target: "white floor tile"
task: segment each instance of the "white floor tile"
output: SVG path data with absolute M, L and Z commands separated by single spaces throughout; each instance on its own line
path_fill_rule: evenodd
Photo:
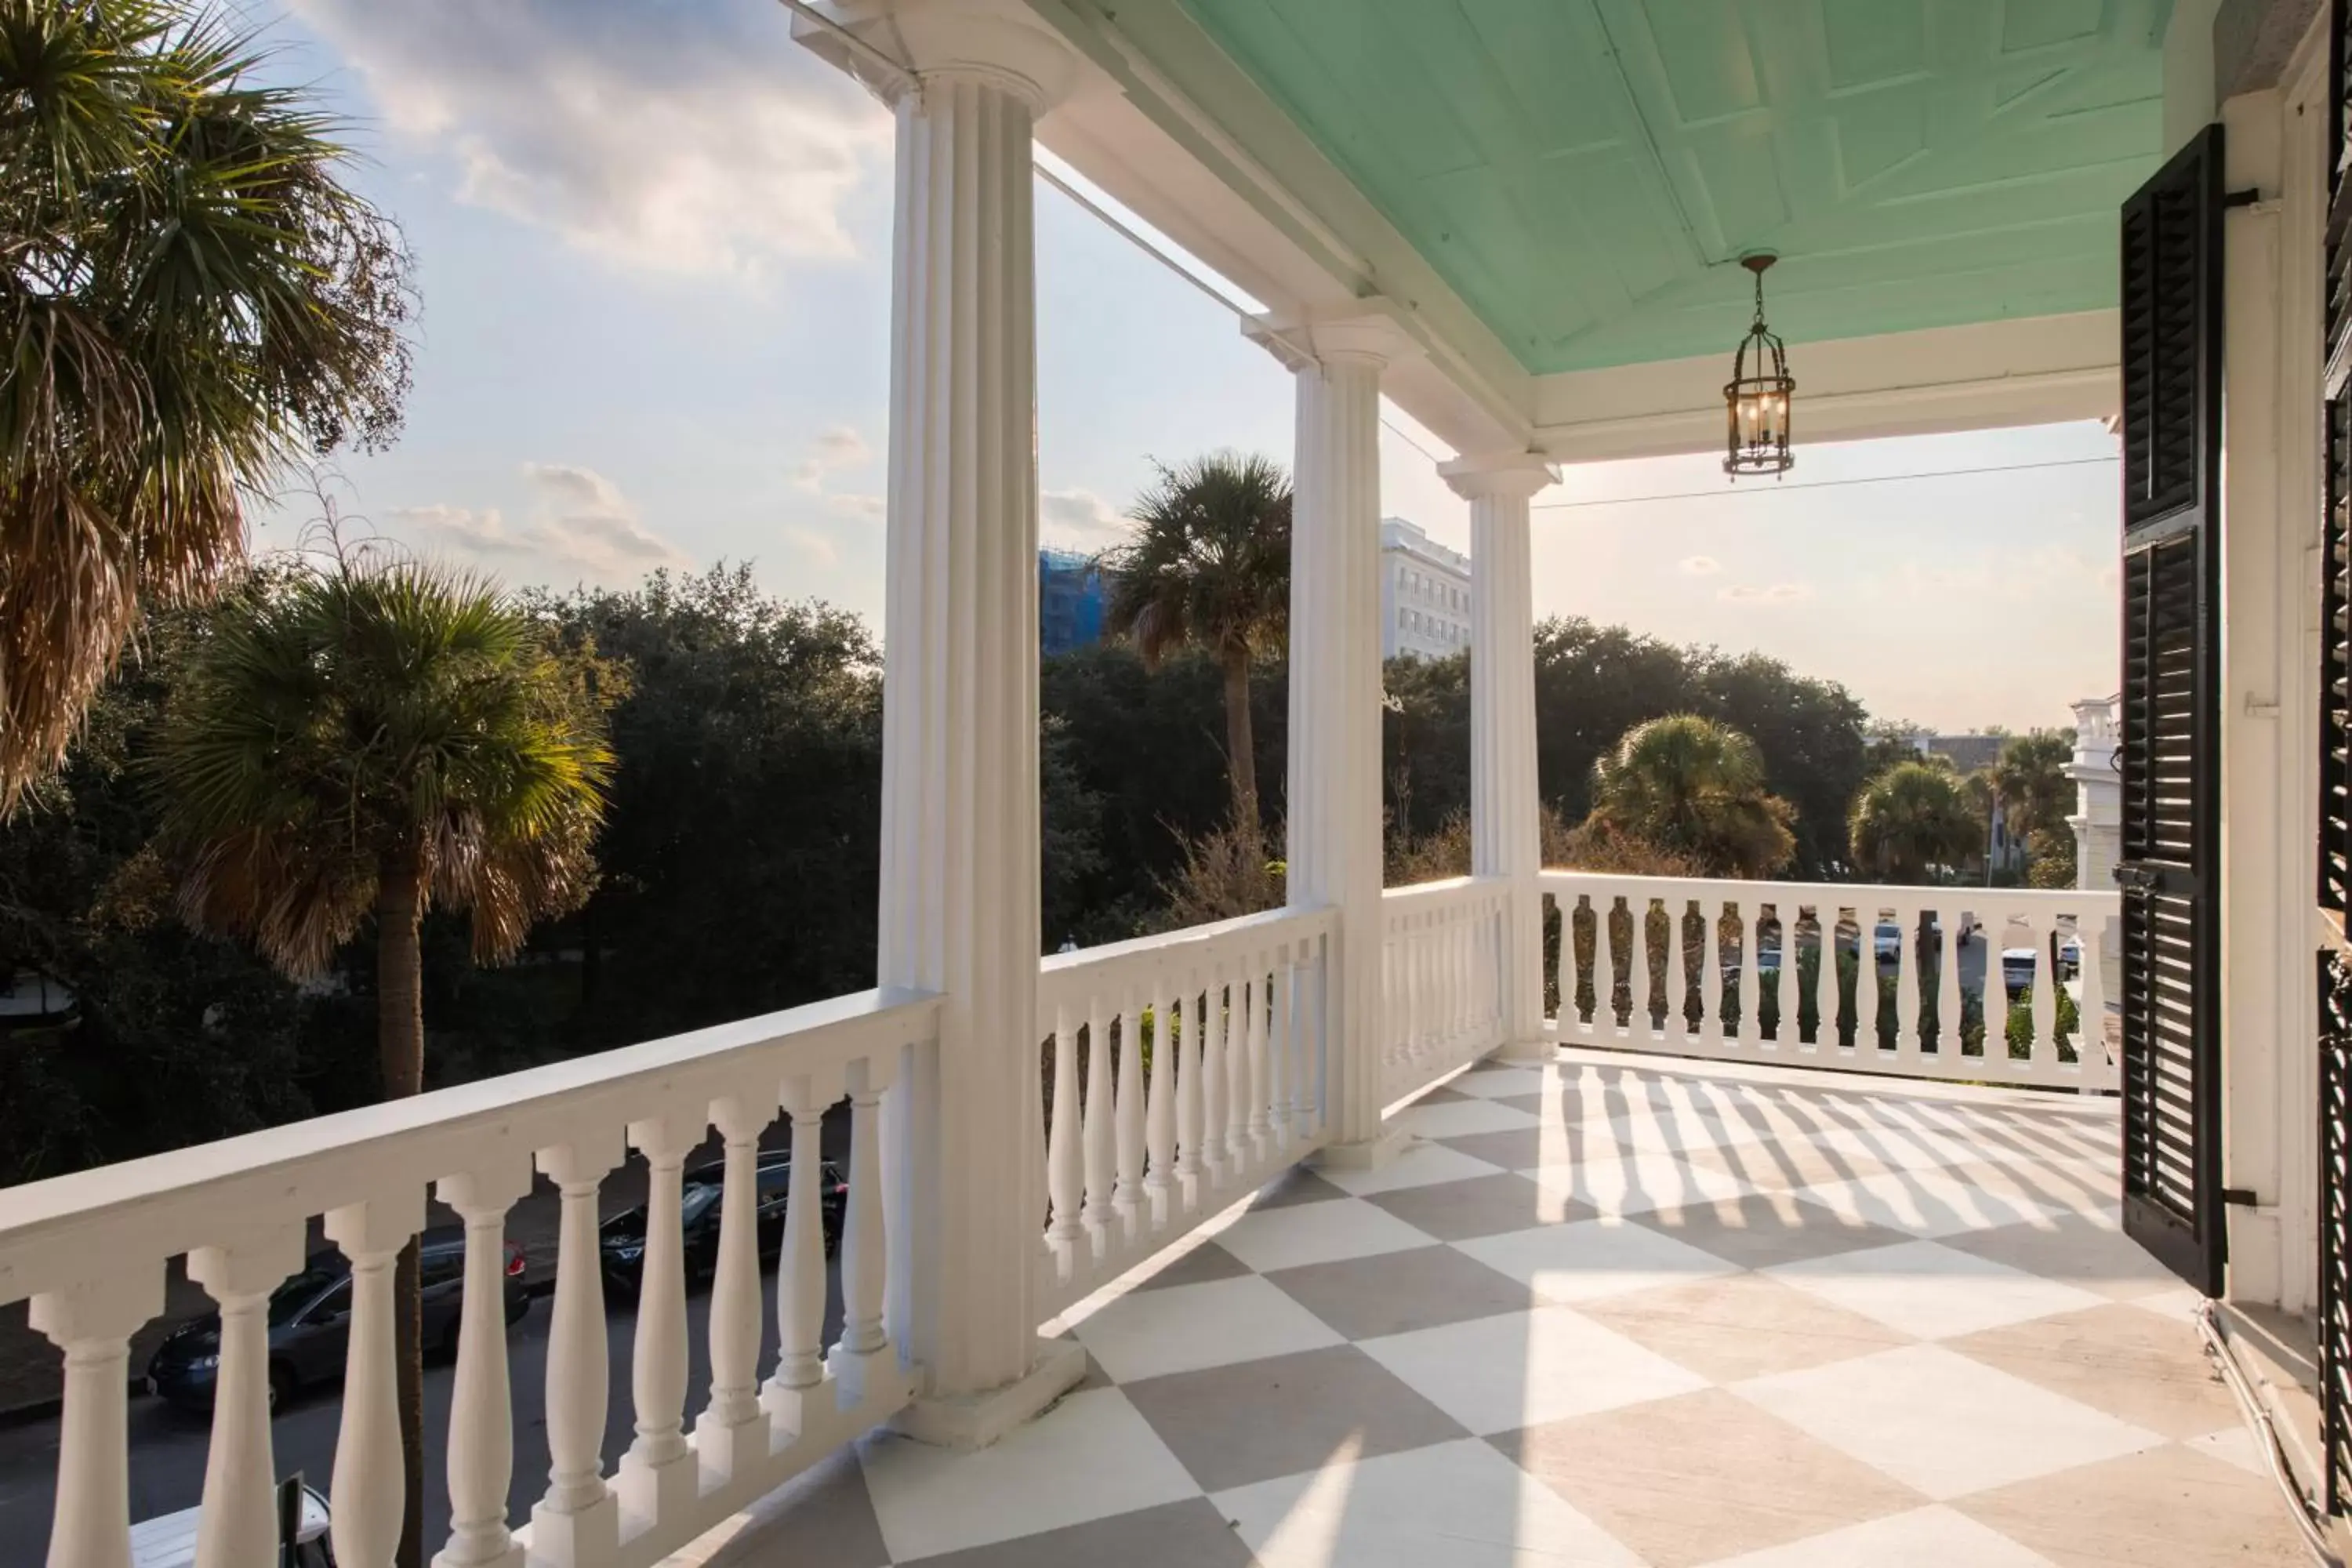
M 1738 1271 L 1733 1264 L 1649 1228 L 1612 1217 L 1485 1237 L 1454 1244 L 1466 1255 L 1530 1286 L 1549 1302 L 1560 1303 L 1596 1299 Z
M 1135 1291 L 1111 1301 L 1076 1325 L 1076 1335 L 1116 1383 L 1123 1383 L 1345 1343 L 1341 1337 L 1267 1279 L 1253 1275 L 1211 1282 Z
M 1812 1142 L 1821 1147 L 1906 1170 L 1933 1170 L 1938 1167 L 1990 1159 L 2000 1151 L 2000 1146 L 1967 1136 L 1963 1131 L 1874 1122 L 1861 1127 L 1834 1122 L 1810 1134 Z
M 1557 1091 L 1563 1079 L 1555 1069 L 1539 1067 L 1498 1067 L 1473 1070 L 1452 1080 L 1447 1086 L 1462 1093 L 1486 1099 Z
M 1369 1203 L 1351 1198 L 1310 1202 L 1246 1213 L 1221 1224 L 1214 1235 L 1217 1244 L 1258 1272 L 1374 1255 L 1433 1244 L 1434 1238 Z
M 968 1452 L 924 1445 L 887 1432 L 867 1439 L 861 1449 L 867 1490 L 891 1557 L 904 1561 L 1002 1541 L 1201 1495 L 1187 1471 L 1118 1390 L 1108 1387 L 1074 1394 L 1046 1415 L 985 1448 Z
M 2107 1298 L 1926 1240 L 1841 1253 L 1776 1266 L 1761 1272 L 1833 1303 L 1922 1339 L 1940 1339 L 2105 1304 Z
M 1903 1513 L 1775 1547 L 1713 1562 L 1705 1568 L 2057 1568 L 2049 1559 L 1949 1509 L 1937 1506 Z
M 1539 1120 L 1530 1112 L 1486 1100 L 1475 1099 L 1412 1106 L 1402 1114 L 1404 1129 L 1424 1139 L 1445 1138 L 1534 1127 Z
M 1232 1521 L 1263 1568 L 1643 1568 L 1642 1560 L 1555 1493 L 1482 1441 L 1464 1440 L 1351 1463 L 1345 1451 L 1319 1470 L 1214 1494 L 1212 1500 Z
M 1440 1144 L 1421 1142 L 1412 1145 L 1387 1164 L 1373 1170 L 1325 1169 L 1318 1173 L 1327 1181 L 1351 1194 L 1362 1195 L 1500 1173 L 1503 1168 Z
M 1708 1386 L 1706 1380 L 1565 1307 L 1546 1307 L 1357 1342 L 1360 1348 L 1474 1433 L 1489 1435 L 1691 1392 Z
M 1935 1345 L 1919 1345 L 1735 1384 L 1732 1392 L 1936 1500 L 1942 1500 L 2158 1446 L 2163 1438 Z
M 1889 1171 L 1800 1189 L 1798 1196 L 1831 1209 L 1849 1223 L 1875 1224 L 1929 1237 L 2012 1224 L 2046 1221 L 2065 1210 L 2030 1200 L 2014 1193 L 2001 1194 L 1958 1180 L 1938 1170 Z
M 1555 1197 L 1582 1201 L 1606 1215 L 1638 1214 L 1699 1202 L 1738 1198 L 1761 1190 L 1730 1173 L 1692 1165 L 1661 1151 L 1628 1150 L 1612 1143 L 1607 1135 L 1585 1137 L 1576 1147 L 1577 1158 L 1570 1159 L 1568 1143 L 1554 1147 L 1557 1130 L 1546 1130 L 1543 1163 L 1522 1170 Z
M 2242 1424 L 2188 1441 L 2184 1445 L 2253 1475 L 2269 1479 L 2273 1472 L 2262 1442 L 2252 1428 Z

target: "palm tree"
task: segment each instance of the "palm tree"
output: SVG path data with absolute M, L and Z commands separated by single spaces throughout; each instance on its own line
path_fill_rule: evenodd
M 196 0 L 0 0 L 0 810 L 56 764 L 128 636 L 141 604 L 193 599 L 210 590 L 242 555 L 241 495 L 272 489 L 289 463 L 349 441 L 366 447 L 390 440 L 409 381 L 407 257 L 396 227 L 339 182 L 347 155 L 305 89 L 257 84 L 268 58 Z
M 2068 731 L 2039 730 L 2008 740 L 1991 772 L 1990 783 L 2011 837 L 2030 846 L 2037 831 L 2060 828 L 2074 796 L 2074 786 L 2065 772 L 2073 758 L 2074 737 Z
M 1760 753 L 1749 737 L 1703 716 L 1682 714 L 1649 721 L 1632 729 L 1594 763 L 1591 823 L 1698 863 L 1708 876 L 1762 877 L 1785 866 L 1795 851 L 1789 803 L 1769 792 Z
M 1218 661 L 1223 676 L 1227 751 L 1234 822 L 1255 839 L 1260 826 L 1250 700 L 1250 672 L 1256 658 L 1279 648 L 1286 627 L 1290 572 L 1291 485 L 1281 466 L 1264 457 L 1219 451 L 1171 468 L 1156 464 L 1157 479 L 1132 510 L 1137 531 L 1129 542 L 1104 552 L 1099 562 L 1113 581 L 1105 629 L 1133 643 L 1150 670 L 1181 647 L 1201 647 Z
M 1980 823 L 1965 784 L 1948 767 L 1927 760 L 1897 763 L 1868 782 L 1857 795 L 1848 820 L 1852 847 L 1857 865 L 1871 868 L 1884 880 L 1915 883 L 1927 881 L 1935 867 L 1958 865 L 1980 847 Z
M 253 938 L 266 957 L 291 976 L 317 975 L 373 915 L 380 1065 L 386 1099 L 417 1094 L 424 1074 L 419 922 L 431 905 L 467 911 L 477 963 L 510 958 L 534 921 L 577 908 L 593 881 L 593 847 L 611 764 L 595 666 L 555 648 L 538 623 L 485 581 L 413 563 L 360 557 L 258 574 L 218 605 L 168 708 L 150 773 L 161 810 L 160 845 L 179 869 L 180 909 L 196 928 Z M 416 1250 L 413 1240 L 396 1268 L 398 1396 L 407 1467 L 407 1514 L 400 1562 L 415 1565 L 422 1549 L 422 1464 Z

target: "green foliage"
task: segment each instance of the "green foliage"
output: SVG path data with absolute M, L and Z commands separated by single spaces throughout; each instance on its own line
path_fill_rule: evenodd
M 1216 661 L 1223 678 L 1227 728 L 1226 745 L 1234 822 L 1255 833 L 1260 826 L 1250 682 L 1253 661 L 1279 653 L 1288 616 L 1292 487 L 1281 467 L 1265 457 L 1220 451 L 1171 467 L 1155 464 L 1156 479 L 1131 510 L 1137 531 L 1128 542 L 1105 552 L 1098 560 L 1112 583 L 1104 621 L 1107 636 L 1130 641 L 1150 671 L 1179 647 L 1204 650 Z
M 1769 792 L 1762 756 L 1749 737 L 1716 721 L 1688 713 L 1652 720 L 1631 730 L 1594 764 L 1591 821 L 1670 852 L 1687 856 L 1712 876 L 1766 877 L 1787 864 L 1794 847 L 1789 804 Z
M 1791 804 L 1795 848 L 1790 875 L 1814 877 L 1844 854 L 1846 809 L 1868 771 L 1864 709 L 1842 686 L 1798 676 L 1782 662 L 1757 654 L 1729 656 L 1709 648 L 1680 647 L 1618 627 L 1572 618 L 1544 621 L 1535 634 L 1538 767 L 1541 795 L 1572 823 L 1590 813 L 1592 765 L 1630 730 L 1649 720 L 1688 712 L 1734 726 L 1755 742 L 1773 792 Z M 1463 739 L 1431 766 L 1462 770 L 1459 794 L 1428 781 L 1417 758 L 1412 826 L 1424 832 L 1468 800 L 1466 668 L 1460 703 Z
M 2073 758 L 2074 736 L 2070 731 L 2039 730 L 2009 739 L 1990 773 L 1990 784 L 2012 835 L 2026 838 L 2038 831 L 2059 829 L 2075 799 L 2075 787 L 2065 773 Z
M 56 763 L 131 631 L 142 604 L 186 600 L 205 591 L 242 556 L 240 495 L 274 489 L 290 463 L 348 441 L 373 447 L 392 438 L 409 382 L 407 257 L 394 225 L 341 183 L 349 158 L 308 89 L 262 85 L 273 64 L 215 11 L 176 0 L 0 0 L 0 337 L 8 356 L 0 375 L 0 805 Z
M 588 650 L 562 650 L 532 617 L 485 580 L 398 558 L 353 554 L 256 574 L 208 616 L 182 670 L 149 766 L 163 813 L 158 838 L 181 878 L 181 909 L 199 928 L 251 937 L 271 961 L 295 977 L 316 976 L 359 927 L 404 864 L 435 905 L 468 913 L 476 961 L 501 963 L 517 952 L 532 921 L 578 907 L 595 873 L 590 855 L 612 762 L 602 713 L 614 676 Z
M 1961 865 L 1983 842 L 1983 825 L 1960 781 L 1940 762 L 1915 760 L 1899 763 L 1870 781 L 1854 800 L 1850 819 L 1850 835 L 1854 862 L 1871 875 L 1886 881 L 1915 883 L 1929 881 L 1937 868 Z
M 2072 829 L 2061 826 L 2056 828 L 2037 828 L 2028 840 L 2027 885 L 2045 889 L 2073 889 L 2078 879 L 2077 845 Z

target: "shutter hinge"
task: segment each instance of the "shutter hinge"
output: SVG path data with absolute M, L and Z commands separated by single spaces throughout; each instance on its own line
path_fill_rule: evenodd
M 2258 1195 L 2254 1190 L 2250 1188 L 2224 1187 L 2221 1195 L 2225 1205 L 2252 1207 L 2260 1207 Z
M 2223 196 L 2221 205 L 2225 209 L 2254 206 L 2261 204 L 2262 198 L 2260 190 L 2254 186 L 2229 192 Z
M 2243 711 L 2247 717 L 2261 718 L 2277 718 L 2280 711 L 2280 703 L 2276 699 L 2261 697 L 2250 692 L 2245 695 L 2243 701 Z

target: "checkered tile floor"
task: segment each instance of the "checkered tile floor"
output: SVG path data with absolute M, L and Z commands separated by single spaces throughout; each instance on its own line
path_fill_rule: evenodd
M 714 1560 L 767 1568 L 1272 1568 L 1594 1565 L 1598 1568 L 2191 1568 L 2305 1563 L 2281 1503 L 2187 1319 L 2195 1299 L 2117 1231 L 2114 1102 L 1925 1091 L 1815 1075 L 1736 1075 L 1566 1052 L 1555 1067 L 1478 1068 L 1404 1113 L 1419 1142 L 1378 1173 L 1295 1173 L 1220 1219 L 1154 1271 L 1079 1308 L 1066 1326 L 1091 1356 L 1087 1384 L 994 1448 L 960 1457 L 884 1434 L 803 1479 Z

